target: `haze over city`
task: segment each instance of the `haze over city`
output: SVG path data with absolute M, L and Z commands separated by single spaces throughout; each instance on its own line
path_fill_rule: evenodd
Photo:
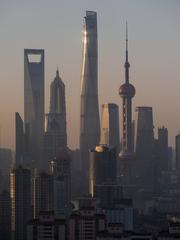
M 180 44 L 180 0 L 157 0 L 78 0 L 74 1 L 60 0 L 21 0 L 17 1 L 1 0 L 0 7 L 0 87 L 1 91 L 0 98 L 0 240 L 103 240 L 120 239 L 127 240 L 140 239 L 149 240 L 180 239 L 180 111 L 179 107 L 180 95 Z
M 166 0 L 153 1 L 141 0 L 110 0 L 98 0 L 55 1 L 44 0 L 20 1 L 1 0 L 0 7 L 0 27 L 1 31 L 0 58 L 1 69 L 0 74 L 0 87 L 1 91 L 0 98 L 0 146 L 14 148 L 14 114 L 17 110 L 23 117 L 23 91 L 24 85 L 23 54 L 24 48 L 45 48 L 45 73 L 46 113 L 49 109 L 49 86 L 55 76 L 58 65 L 60 75 L 66 86 L 68 145 L 72 148 L 79 147 L 80 81 L 82 57 L 82 19 L 86 10 L 98 11 L 98 32 L 99 78 L 98 83 L 100 108 L 102 103 L 113 102 L 121 106 L 121 100 L 118 93 L 119 86 L 124 82 L 125 38 L 125 22 L 128 21 L 129 31 L 129 58 L 131 66 L 130 71 L 130 80 L 136 89 L 136 95 L 133 101 L 133 113 L 136 106 L 153 106 L 154 127 L 165 125 L 169 131 L 169 142 L 174 145 L 174 138 L 180 129 L 180 113 L 179 106 L 180 96 L 179 92 L 180 86 L 180 70 L 179 66 L 180 52 L 179 44 L 180 40 L 180 30 L 179 26 L 180 16 L 180 4 L 179 0 L 170 1 Z

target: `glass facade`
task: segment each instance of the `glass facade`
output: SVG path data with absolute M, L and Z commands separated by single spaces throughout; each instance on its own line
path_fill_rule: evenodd
M 24 116 L 26 136 L 28 140 L 28 151 L 31 161 L 34 161 L 35 166 L 40 167 L 41 152 L 44 129 L 44 50 L 40 49 L 25 49 L 24 52 Z M 35 59 L 31 57 L 35 55 Z M 36 57 L 38 57 L 38 62 L 36 58 Z
M 89 150 L 95 147 L 99 143 L 100 127 L 99 117 L 98 94 L 98 66 L 97 62 L 98 58 L 97 45 L 97 16 L 96 12 L 87 11 L 84 19 L 83 34 L 83 59 L 82 66 L 81 87 L 81 91 L 80 128 L 80 148 L 81 152 L 82 168 L 85 173 L 88 173 Z

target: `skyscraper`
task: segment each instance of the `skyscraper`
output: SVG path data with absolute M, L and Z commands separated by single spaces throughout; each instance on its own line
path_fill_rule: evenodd
M 118 107 L 116 104 L 112 103 L 107 103 L 109 104 L 103 104 L 102 107 L 101 127 L 101 135 L 100 144 L 105 144 L 109 146 L 113 146 L 116 147 L 116 151 L 118 154 L 120 149 L 119 134 L 119 116 Z
M 144 189 L 144 191 L 148 191 L 152 192 L 154 188 L 154 156 L 153 157 L 154 151 L 154 131 L 153 120 L 152 107 L 146 107 L 142 106 L 144 107 L 136 107 L 135 126 L 135 145 L 136 161 L 137 159 L 136 166 L 138 175 L 137 176 L 140 187 Z
M 175 144 L 176 156 L 176 165 L 175 163 L 176 170 L 179 170 L 180 168 L 180 132 L 177 136 L 176 134 L 175 140 Z
M 122 179 L 121 180 L 125 185 L 133 183 L 132 176 L 135 173 L 132 169 L 133 159 L 134 161 L 134 156 L 132 138 L 132 99 L 135 95 L 135 89 L 133 85 L 129 83 L 129 70 L 130 66 L 128 58 L 128 42 L 127 23 L 126 25 L 126 59 L 124 67 L 125 67 L 125 82 L 119 89 L 119 95 L 121 96 L 122 100 L 122 132 L 122 141 L 121 145 L 122 148 L 120 154 L 120 163 L 119 161 L 120 167 L 120 175 Z
M 98 93 L 98 52 L 97 47 L 98 49 L 97 42 L 97 12 L 87 11 L 84 19 L 83 34 L 83 60 L 82 64 L 81 87 L 81 98 L 80 121 L 80 149 L 81 153 L 82 169 L 87 178 L 88 173 L 89 155 L 89 149 L 93 148 L 99 144 L 100 126 L 99 116 Z
M 168 131 L 166 127 L 165 129 L 164 125 L 162 128 L 158 128 L 158 139 L 159 155 L 159 165 L 160 171 L 165 171 L 170 170 L 170 165 L 168 153 Z
M 26 229 L 27 223 L 31 218 L 31 175 L 30 170 L 23 168 L 20 166 L 12 171 L 10 175 L 10 187 L 11 207 L 12 231 L 14 232 L 15 230 L 15 240 L 26 240 Z
M 28 140 L 28 149 L 30 160 L 34 162 L 34 167 L 41 167 L 41 153 L 43 140 L 44 128 L 44 50 L 38 49 L 25 49 L 24 52 L 24 118 L 26 135 Z
M 67 149 L 61 149 L 57 155 L 57 157 L 53 159 L 50 163 L 50 171 L 54 178 L 54 214 L 59 217 L 63 214 L 63 215 L 66 214 L 70 205 L 71 197 L 71 161 L 70 156 Z
M 77 212 L 71 214 L 68 219 L 68 227 L 69 239 L 74 240 L 93 240 L 98 239 L 97 237 L 97 233 L 101 231 L 105 233 L 106 222 L 106 218 L 104 214 L 100 214 L 96 213 L 96 211 L 95 207 L 89 204 L 88 206 L 80 206 L 78 211 L 75 211 Z M 105 238 L 101 238 L 99 239 L 103 239 Z
M 40 240 L 38 239 L 45 240 L 66 240 L 67 238 L 67 224 L 65 219 L 56 219 L 52 211 L 44 211 L 42 212 L 41 212 L 39 217 L 30 221 L 29 222 L 27 228 L 27 236 L 28 236 L 27 240 Z
M 36 173 L 36 174 L 34 178 L 34 194 L 33 198 L 34 212 L 34 217 L 37 218 L 38 218 L 40 213 L 43 211 L 53 211 L 53 176 L 50 174 L 44 172 Z
M 47 119 L 47 124 L 44 141 L 44 150 L 45 156 L 43 157 L 49 160 L 53 158 L 57 155 L 59 149 L 67 147 L 67 141 L 66 120 L 66 112 L 65 91 L 65 86 L 62 80 L 59 75 L 59 70 L 56 71 L 56 76 L 51 84 L 50 91 L 50 107 L 49 114 L 46 115 Z
M 11 238 L 11 213 L 10 200 L 10 196 L 9 192 L 4 189 L 1 193 L 0 191 L 0 235 L 1 239 L 6 240 L 10 240 Z
M 19 165 L 24 163 L 23 159 L 24 157 L 24 152 L 25 144 L 24 139 L 25 141 L 24 130 L 24 124 L 22 119 L 19 113 L 17 111 L 15 114 L 15 132 L 16 130 L 15 136 L 16 152 L 15 151 L 16 157 L 16 166 L 20 166 Z
M 92 196 L 94 196 L 94 191 L 95 185 L 107 183 L 116 183 L 116 149 L 101 145 L 102 146 L 96 146 L 96 148 L 91 150 L 90 153 L 90 157 L 89 176 L 89 191 Z
M 11 149 L 5 148 L 0 148 L 0 182 L 1 180 L 0 185 L 0 192 L 2 189 L 2 187 L 8 188 L 9 186 L 9 177 L 13 162 L 14 157 L 13 152 Z

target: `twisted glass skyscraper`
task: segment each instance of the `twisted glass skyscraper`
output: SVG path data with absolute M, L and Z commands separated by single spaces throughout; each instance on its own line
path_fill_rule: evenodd
M 99 113 L 98 98 L 98 63 L 97 40 L 97 12 L 87 11 L 84 19 L 83 34 L 83 60 L 82 65 L 81 88 L 81 98 L 80 121 L 80 149 L 81 153 L 82 169 L 87 176 L 89 164 L 89 150 L 95 147 L 99 143 L 100 127 Z

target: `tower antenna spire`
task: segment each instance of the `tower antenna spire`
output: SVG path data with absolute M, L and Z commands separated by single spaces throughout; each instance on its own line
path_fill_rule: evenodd
M 126 23 L 126 48 L 125 50 L 126 56 L 124 68 L 125 68 L 125 83 L 124 83 L 120 86 L 119 93 L 122 99 L 122 116 L 123 114 L 122 123 L 122 129 L 123 133 L 122 140 L 122 148 L 120 154 L 120 170 L 119 175 L 123 176 L 122 181 L 126 186 L 130 186 L 135 183 L 134 182 L 135 178 L 134 173 L 134 164 L 133 162 L 134 158 L 134 154 L 132 138 L 132 99 L 135 95 L 135 89 L 133 85 L 129 83 L 129 71 L 130 65 L 128 59 L 128 29 L 127 20 Z M 125 188 L 125 192 L 127 191 Z
M 129 81 L 129 71 L 130 65 L 128 59 L 128 23 L 126 20 L 126 54 L 125 69 L 125 81 L 128 85 Z
M 57 64 L 56 76 L 59 77 L 59 68 Z
M 128 52 L 128 22 L 126 20 L 126 52 Z

